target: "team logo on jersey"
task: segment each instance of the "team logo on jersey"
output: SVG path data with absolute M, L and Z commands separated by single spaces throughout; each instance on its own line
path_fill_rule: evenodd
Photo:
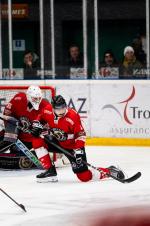
M 31 124 L 28 118 L 26 117 L 20 117 L 20 121 L 21 127 L 23 131 L 24 132 L 28 132 L 29 128 L 30 128 Z
M 118 104 L 126 104 L 124 105 L 123 116 L 122 115 L 120 111 L 113 105 L 111 104 L 107 104 L 102 107 L 102 110 L 109 109 L 110 109 L 116 112 L 121 119 L 125 120 L 125 122 L 131 125 L 132 124 L 133 124 L 129 118 L 128 115 L 127 111 L 128 113 L 128 105 L 130 101 L 134 98 L 135 94 L 135 88 L 133 85 L 132 90 L 132 91 L 129 97 L 126 99 L 122 101 L 117 103 Z
M 67 140 L 67 134 L 62 130 L 58 128 L 52 128 L 51 131 L 55 138 L 59 141 L 63 141 Z

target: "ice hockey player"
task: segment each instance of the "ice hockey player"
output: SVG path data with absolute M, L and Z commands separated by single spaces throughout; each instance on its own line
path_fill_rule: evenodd
M 14 117 L 9 120 L 5 122 L 5 130 L 4 137 L 3 141 L 0 142 L 0 150 L 1 150 L 6 147 L 10 146 L 16 142 L 17 138 L 19 138 L 29 149 L 34 148 L 34 144 L 39 142 L 39 133 L 42 129 L 43 128 L 41 124 L 38 122 L 46 123 L 49 117 L 52 112 L 52 107 L 50 103 L 44 99 L 42 97 L 42 93 L 41 89 L 37 86 L 32 85 L 28 88 L 26 93 L 20 92 L 14 96 L 6 106 L 4 110 L 4 115 Z M 35 149 L 36 154 L 39 159 L 41 162 L 44 169 L 49 169 L 52 165 L 50 157 L 48 151 L 45 147 L 41 146 L 40 148 Z M 19 125 L 22 129 L 23 130 L 18 130 L 18 123 L 19 121 Z M 28 130 L 28 129 L 31 129 L 30 134 Z
M 50 140 L 46 142 L 48 146 L 48 150 L 50 150 L 58 153 L 62 152 L 58 148 L 54 148 L 51 144 L 52 140 L 54 142 L 71 153 L 75 158 L 70 157 L 66 155 L 69 160 L 71 164 L 72 169 L 74 173 L 80 181 L 85 182 L 92 180 L 94 175 L 92 171 L 88 167 L 87 165 L 82 162 L 82 160 L 86 161 L 85 142 L 86 136 L 85 131 L 82 125 L 79 114 L 75 110 L 68 108 L 65 99 L 60 95 L 53 97 L 52 107 L 53 105 L 53 114 L 49 115 L 49 119 L 48 121 L 51 135 L 47 138 Z M 107 168 L 99 168 L 103 172 L 98 173 L 99 179 L 103 179 L 107 177 L 106 174 L 107 173 L 114 175 L 122 180 L 125 177 L 122 171 L 113 166 L 111 166 Z M 44 182 L 48 181 L 48 178 L 57 176 L 56 167 L 54 165 L 46 171 L 38 175 L 37 176 L 37 182 Z M 38 145 L 42 145 L 42 139 Z

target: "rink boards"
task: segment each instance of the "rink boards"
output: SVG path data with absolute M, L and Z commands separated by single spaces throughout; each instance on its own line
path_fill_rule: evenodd
M 42 85 L 54 86 L 56 89 L 56 94 L 60 94 L 64 96 L 69 107 L 73 107 L 80 114 L 82 121 L 87 133 L 87 145 L 135 145 L 150 146 L 149 136 L 150 138 L 150 104 L 149 100 L 150 92 L 150 81 L 138 80 L 123 81 L 115 80 L 45 80 L 36 80 L 33 84 Z M 5 81 L 5 85 L 18 85 L 22 85 L 22 81 L 16 80 L 11 81 Z M 23 85 L 32 85 L 34 80 L 23 81 Z M 0 85 L 4 85 L 4 84 L 1 80 Z

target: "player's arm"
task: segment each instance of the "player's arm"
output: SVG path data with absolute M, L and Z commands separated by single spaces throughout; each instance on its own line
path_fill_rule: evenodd
M 18 108 L 19 107 L 21 102 L 25 100 L 23 100 L 23 94 L 21 93 L 19 93 L 15 95 L 9 102 L 5 107 L 4 109 L 4 113 L 3 113 L 4 115 L 16 117 L 16 112 Z
M 45 130 L 48 130 L 47 126 L 45 129 L 45 125 L 47 125 L 51 124 L 51 120 L 50 116 L 52 115 L 52 108 L 50 104 L 49 103 L 44 107 L 43 108 L 41 112 L 42 112 L 42 113 L 38 115 L 37 120 L 33 120 L 35 121 L 31 122 L 31 126 L 30 131 L 33 136 L 38 137 L 43 133 L 45 133 Z
M 74 138 L 75 142 L 74 153 L 75 160 L 78 165 L 80 165 L 83 159 L 84 161 L 86 157 L 85 156 L 85 148 L 84 148 L 85 146 L 86 134 L 84 129 L 82 125 L 80 117 L 78 113 L 76 113 L 74 118 Z
M 4 111 L 4 113 L 3 114 L 8 116 L 12 116 L 13 114 L 13 104 L 14 100 L 13 99 L 5 106 Z
M 5 126 L 4 141 L 13 142 L 13 143 L 17 140 L 18 134 L 18 121 L 15 117 L 15 107 L 18 106 L 18 100 L 22 98 L 18 95 L 20 94 L 16 94 L 5 107 L 4 112 L 3 114 L 7 116 L 11 116 L 10 118 L 8 117 L 8 119 L 4 121 Z
M 74 122 L 75 122 L 74 127 L 74 134 L 75 144 L 75 148 L 78 149 L 83 148 L 85 146 L 86 134 L 81 122 L 81 120 L 79 115 L 77 112 Z
M 52 122 L 54 117 L 53 116 L 53 112 L 52 107 L 50 103 L 46 103 L 48 104 L 43 108 L 41 118 L 40 116 L 40 121 L 42 121 L 44 123 L 49 123 L 47 124 L 51 127 Z

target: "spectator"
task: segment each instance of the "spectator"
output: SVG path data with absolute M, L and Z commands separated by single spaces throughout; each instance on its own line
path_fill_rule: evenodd
M 73 79 L 83 78 L 87 78 L 87 76 L 84 71 L 83 64 L 83 57 L 78 46 L 76 45 L 72 45 L 69 49 L 69 59 L 68 63 L 70 74 L 70 78 Z
M 140 37 L 141 42 L 142 44 L 142 48 L 145 54 L 147 54 L 147 49 L 146 36 L 145 34 L 141 34 Z
M 68 64 L 70 67 L 79 68 L 83 68 L 83 57 L 81 53 L 80 54 L 80 50 L 78 46 L 76 45 L 72 45 L 71 47 L 70 45 L 69 52 L 69 60 Z
M 25 50 L 24 57 L 24 66 L 23 64 L 24 72 L 24 79 L 38 79 L 37 73 L 37 69 L 40 68 L 39 59 L 39 57 L 37 56 L 38 55 L 29 50 L 27 50 L 26 52 Z
M 118 64 L 112 51 L 113 50 L 109 50 L 105 51 L 103 58 L 103 60 L 100 64 L 100 68 L 99 70 L 100 76 L 105 77 L 114 77 L 118 78 L 119 76 L 119 64 Z
M 141 69 L 142 68 L 142 64 L 136 59 L 136 56 L 135 56 L 133 47 L 129 46 L 128 46 L 124 48 L 124 57 L 120 72 L 120 78 L 123 79 L 123 78 L 126 79 L 135 78 L 139 78 L 141 77 L 137 77 L 137 70 Z
M 146 54 L 143 49 L 142 44 L 142 39 L 139 35 L 139 37 L 135 38 L 132 43 L 132 46 L 134 50 L 134 54 L 135 54 L 137 60 L 139 60 L 145 67 L 146 65 Z

